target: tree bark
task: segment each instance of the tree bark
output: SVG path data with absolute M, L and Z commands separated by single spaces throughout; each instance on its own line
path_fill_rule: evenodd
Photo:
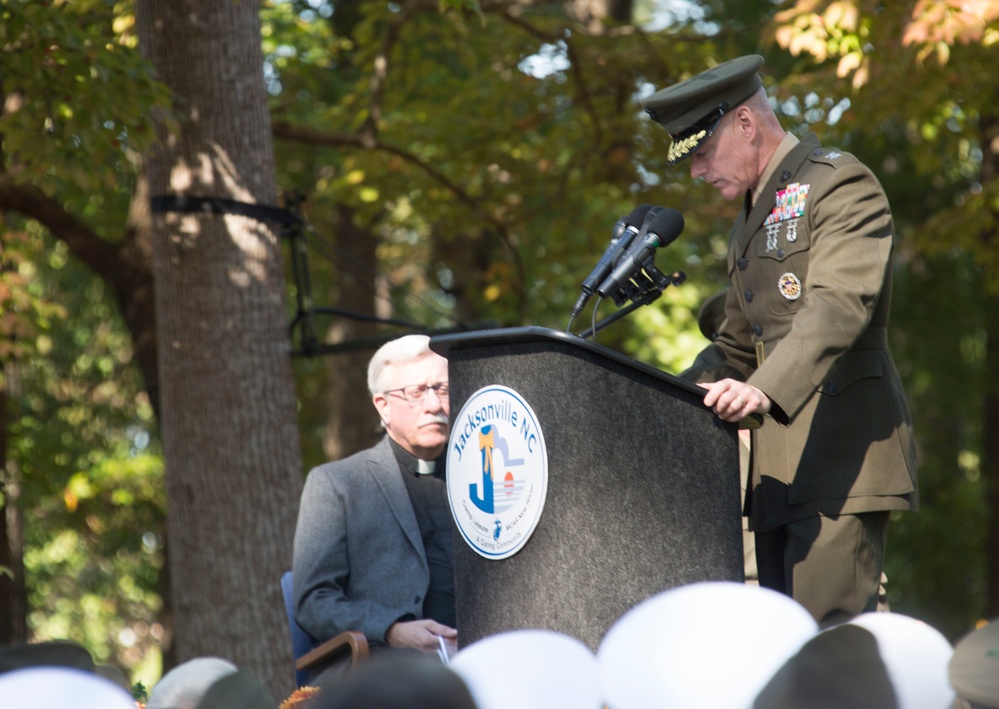
M 987 293 L 985 306 L 986 330 L 986 351 L 984 380 L 987 384 L 984 405 L 982 473 L 986 488 L 988 513 L 987 517 L 986 552 L 987 575 L 986 592 L 986 611 L 988 619 L 999 616 L 999 437 L 996 433 L 999 429 L 999 295 Z
M 19 504 L 20 481 L 17 469 L 7 459 L 7 401 L 8 383 L 13 375 L 13 367 L 1 366 L 0 371 L 0 416 L 3 420 L 0 426 L 0 495 L 4 498 L 0 502 L 0 646 L 4 646 L 27 642 L 27 597 L 23 558 L 24 549 L 23 530 L 23 516 Z
M 324 452 L 329 460 L 339 460 L 374 444 L 381 426 L 367 386 L 367 367 L 376 345 L 364 349 L 347 351 L 329 356 L 330 404 L 324 439 Z M 343 309 L 364 315 L 376 315 L 375 293 L 377 286 L 374 275 L 377 271 L 377 235 L 355 226 L 353 210 L 341 207 L 338 211 L 336 242 L 337 252 L 350 254 L 351 266 L 341 265 L 337 270 L 334 291 L 329 299 Z M 374 323 L 337 317 L 326 333 L 326 343 L 333 344 L 375 338 L 379 329 Z M 379 313 L 389 318 L 393 313 Z
M 292 690 L 293 667 L 279 584 L 280 573 L 288 568 L 302 478 L 279 241 L 273 224 L 264 217 L 212 212 L 180 213 L 169 206 L 152 216 L 152 250 L 161 396 L 161 426 L 166 467 L 169 556 L 177 662 L 208 655 L 222 656 L 255 672 L 278 702 Z M 151 198 L 211 198 L 273 207 L 276 190 L 271 128 L 262 73 L 259 3 L 224 0 L 139 0 L 136 15 L 141 48 L 161 80 L 173 90 L 177 129 L 162 136 L 146 163 Z
M 986 272 L 984 280 L 984 326 L 986 347 L 984 380 L 986 384 L 983 409 L 984 417 L 982 432 L 983 439 L 981 467 L 987 502 L 986 557 L 986 612 L 988 619 L 999 615 L 999 437 L 995 436 L 999 428 L 999 272 Z M 999 115 L 985 114 L 979 118 L 983 156 L 980 179 L 982 184 L 991 185 L 999 178 L 999 150 L 995 147 L 999 138 Z M 994 249 L 999 243 L 999 232 L 994 228 L 981 235 L 984 250 Z M 993 209 L 993 224 L 996 215 Z

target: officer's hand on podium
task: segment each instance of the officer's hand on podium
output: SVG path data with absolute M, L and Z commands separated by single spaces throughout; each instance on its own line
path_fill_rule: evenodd
M 729 422 L 738 422 L 753 414 L 767 414 L 772 404 L 766 394 L 756 387 L 734 379 L 723 379 L 717 382 L 700 384 L 708 391 L 703 401 L 704 405 L 710 408 L 722 419 Z

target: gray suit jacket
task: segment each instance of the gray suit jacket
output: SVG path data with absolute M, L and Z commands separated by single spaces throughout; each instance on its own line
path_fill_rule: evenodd
M 293 573 L 296 614 L 299 623 L 316 641 L 324 641 L 346 630 L 361 630 L 372 644 L 384 643 L 386 630 L 402 617 L 421 618 L 424 598 L 429 587 L 430 575 L 418 524 L 387 435 L 381 442 L 346 459 L 316 467 L 308 474 L 302 495 L 294 543 Z

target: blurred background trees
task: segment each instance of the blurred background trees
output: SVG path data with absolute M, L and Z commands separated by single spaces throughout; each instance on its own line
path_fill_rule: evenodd
M 272 127 L 278 203 L 303 219 L 281 233 L 297 406 L 302 470 L 369 445 L 376 430 L 362 371 L 376 343 L 403 332 L 534 324 L 564 330 L 581 281 L 606 247 L 614 221 L 642 202 L 681 210 L 687 226 L 678 241 L 656 256 L 662 270 L 685 270 L 688 282 L 597 335 L 596 341 L 671 372 L 682 368 L 705 343 L 695 326 L 698 303 L 726 283 L 723 265 L 729 223 L 738 207 L 664 162 L 665 135 L 640 111 L 639 97 L 718 61 L 753 51 L 765 55 L 768 86 L 788 130 L 816 132 L 825 143 L 855 152 L 874 169 L 890 196 L 899 232 L 891 344 L 907 388 L 920 442 L 922 511 L 896 519 L 889 545 L 889 592 L 894 609 L 926 620 L 954 639 L 983 617 L 999 614 L 996 455 L 997 406 L 996 137 L 996 2 L 985 2 L 973 17 L 948 0 L 899 3 L 646 0 L 560 3 L 274 0 L 260 4 L 262 67 Z M 165 562 L 168 546 L 150 254 L 136 227 L 136 211 L 149 201 L 140 179 L 156 116 L 175 121 L 177 106 L 138 51 L 132 2 L 0 0 L 0 47 L 3 51 L 0 186 L 3 249 L 0 270 L 0 357 L 5 407 L 3 488 L 8 532 L 0 558 L 0 628 L 11 637 L 72 637 L 149 684 L 155 678 L 173 626 Z M 293 274 L 292 263 L 308 267 L 309 290 Z M 252 578 L 245 584 L 249 593 L 278 579 Z M 611 314 L 613 305 L 600 303 L 597 318 Z M 589 326 L 589 307 L 574 326 Z

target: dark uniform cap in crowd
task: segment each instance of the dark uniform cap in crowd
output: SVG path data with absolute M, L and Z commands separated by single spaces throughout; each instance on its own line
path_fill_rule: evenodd
M 345 680 L 321 681 L 319 694 L 309 708 L 314 709 L 476 709 L 476 703 L 467 684 L 458 674 L 431 655 L 411 650 L 382 653 L 372 657 Z
M 820 632 L 803 645 L 771 678 L 752 704 L 753 709 L 897 709 L 900 705 L 886 665 L 880 655 L 877 639 L 870 631 L 855 625 L 843 624 Z
M 257 678 L 250 670 L 240 669 L 216 680 L 207 690 L 201 698 L 197 705 L 197 709 L 279 709 L 277 705 Z
M 975 707 L 999 707 L 999 617 L 986 625 L 968 634 L 956 644 L 948 669 L 950 683 L 961 699 L 971 703 Z
M 709 138 L 724 114 L 740 105 L 762 87 L 762 80 L 757 72 L 764 65 L 764 58 L 758 55 L 747 55 L 723 63 L 681 82 L 660 90 L 642 101 L 642 105 L 650 117 L 666 129 L 672 141 L 668 154 L 669 165 L 675 164 L 683 160 Z
M 53 640 L 44 642 L 16 644 L 0 648 L 0 673 L 35 667 L 65 667 L 91 672 L 95 671 L 95 664 L 89 651 L 79 644 L 64 640 Z

